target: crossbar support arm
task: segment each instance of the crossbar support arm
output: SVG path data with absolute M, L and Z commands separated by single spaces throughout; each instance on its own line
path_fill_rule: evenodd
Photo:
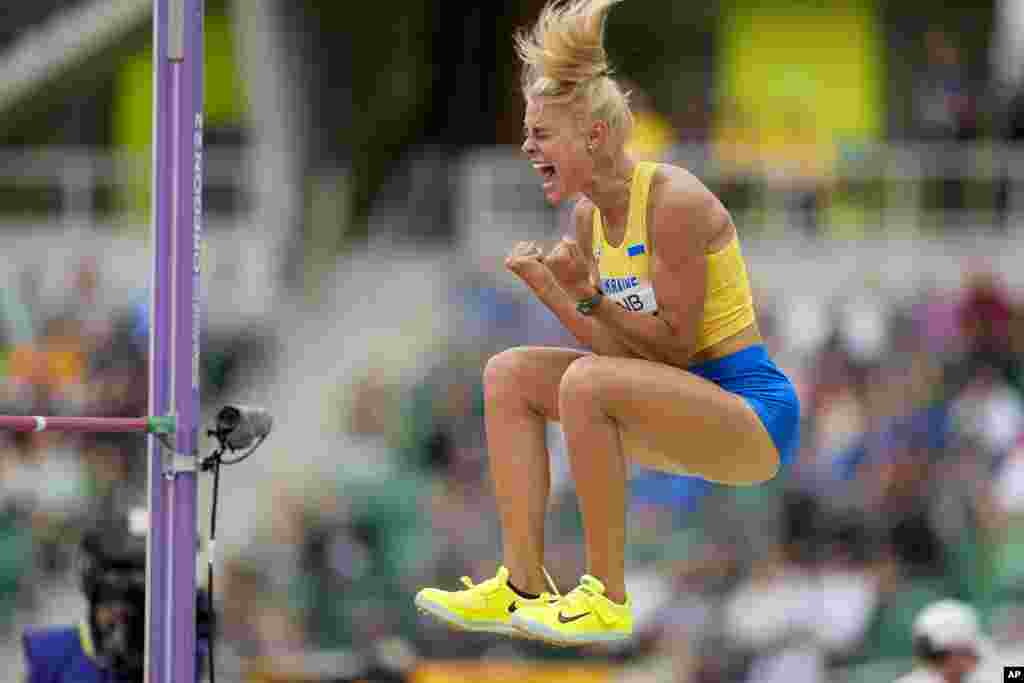
M 173 416 L 128 418 L 82 417 L 10 416 L 0 415 L 0 431 L 30 432 L 53 431 L 80 433 L 140 433 L 163 434 L 173 433 L 175 428 L 175 420 Z

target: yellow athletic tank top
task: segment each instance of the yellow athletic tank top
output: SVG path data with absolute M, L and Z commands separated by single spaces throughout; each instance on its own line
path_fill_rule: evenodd
M 650 185 L 658 164 L 653 162 L 641 162 L 636 165 L 632 182 L 626 229 L 622 243 L 614 247 L 607 242 L 600 210 L 594 210 L 592 250 L 599 269 L 601 288 L 605 295 L 627 310 L 656 313 L 658 306 L 650 275 L 649 260 L 651 248 L 646 223 Z M 699 328 L 695 353 L 734 335 L 754 322 L 755 317 L 749 281 L 738 239 L 736 236 L 721 250 L 708 255 L 706 292 L 703 317 Z

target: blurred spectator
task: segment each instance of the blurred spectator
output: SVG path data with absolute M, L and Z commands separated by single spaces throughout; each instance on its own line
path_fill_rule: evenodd
M 727 599 L 725 606 L 726 631 L 732 640 L 753 655 L 747 681 L 759 683 L 773 681 L 828 681 L 828 667 L 835 661 L 843 661 L 858 649 L 869 628 L 879 600 L 877 578 L 873 570 L 873 554 L 868 532 L 857 517 L 828 510 L 816 497 L 807 493 L 791 492 L 784 497 L 783 538 L 776 557 L 764 559 L 752 568 L 751 574 Z
M 146 567 L 145 536 L 112 519 L 86 533 L 81 543 L 80 584 L 87 601 L 88 614 L 79 624 L 27 630 L 23 638 L 24 653 L 27 661 L 28 683 L 141 683 L 144 677 L 145 662 L 144 657 L 146 601 Z M 197 681 L 201 679 L 209 634 L 209 614 L 201 595 L 197 608 Z
M 914 94 L 916 134 L 921 139 L 932 141 L 944 141 L 973 139 L 977 133 L 977 104 L 969 83 L 959 48 L 948 33 L 939 28 L 931 28 L 924 33 L 924 45 L 925 61 L 916 78 L 916 90 Z
M 9 485 L 9 473 L 20 465 L 21 454 L 13 439 L 6 435 L 0 435 L 0 490 L 2 494 L 0 501 L 0 634 L 6 635 L 14 624 L 15 609 L 30 607 L 35 599 L 38 579 L 30 563 L 25 559 L 33 557 L 34 541 L 30 522 L 31 506 L 29 500 L 15 498 Z
M 1009 386 L 997 369 L 987 365 L 979 365 L 950 407 L 954 427 L 960 435 L 978 445 L 982 456 L 992 465 L 996 464 L 994 459 L 1004 457 L 1015 444 L 1024 427 L 1024 402 L 1019 391 Z
M 960 50 L 949 34 L 938 28 L 931 28 L 924 35 L 925 62 L 916 75 L 913 95 L 914 137 L 929 146 L 926 152 L 927 166 L 938 175 L 938 182 L 931 185 L 932 190 L 929 205 L 941 210 L 947 221 L 960 221 L 959 213 L 966 208 L 965 182 L 962 176 L 966 160 L 962 147 L 950 144 L 971 141 L 977 138 L 979 129 L 977 97 L 973 89 L 962 61 Z
M 1012 173 L 1013 159 L 1014 154 L 1018 153 L 1024 140 L 1024 90 L 1019 83 L 1015 83 L 1004 111 L 1004 116 L 999 131 L 999 138 L 1007 146 L 1000 158 L 999 175 L 996 188 L 996 203 L 998 226 L 1004 234 L 1008 234 L 1013 213 L 1021 210 L 1017 204 L 1017 197 L 1020 191 Z
M 1012 358 L 1011 327 L 1014 316 L 1014 305 L 1005 286 L 996 274 L 982 264 L 975 264 L 964 271 L 964 293 L 959 313 L 959 321 L 967 352 L 973 361 L 991 364 L 1008 373 L 1012 372 L 1010 367 L 1017 359 Z
M 820 236 L 827 225 L 825 208 L 828 204 L 832 182 L 831 178 L 832 154 L 828 143 L 820 140 L 814 121 L 801 106 L 797 105 L 782 114 L 784 122 L 782 130 L 770 135 L 765 151 L 765 163 L 774 172 L 770 175 L 777 179 L 771 184 L 784 192 L 788 223 L 810 237 Z
M 992 655 L 990 644 L 983 635 L 976 610 L 968 604 L 953 600 L 940 600 L 928 605 L 916 615 L 912 626 L 913 649 L 918 665 L 912 672 L 898 679 L 896 683 L 963 683 L 996 680 L 1001 676 L 1001 668 L 983 660 Z

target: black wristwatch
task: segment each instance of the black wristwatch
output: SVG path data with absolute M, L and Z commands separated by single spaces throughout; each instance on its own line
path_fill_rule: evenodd
M 590 297 L 578 301 L 576 305 L 577 310 L 580 314 L 589 316 L 593 314 L 594 309 L 598 306 L 600 302 L 604 297 L 603 292 L 599 289 L 597 289 L 596 293 Z

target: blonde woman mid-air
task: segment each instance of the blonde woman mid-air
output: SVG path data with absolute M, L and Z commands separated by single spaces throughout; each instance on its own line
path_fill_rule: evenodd
M 521 149 L 540 175 L 546 197 L 551 203 L 582 194 L 574 209 L 575 232 L 545 254 L 531 242 L 515 245 L 505 263 L 590 351 L 561 348 L 514 347 L 491 358 L 484 371 L 486 434 L 502 531 L 503 563 L 494 577 L 478 584 L 464 576 L 465 590 L 422 589 L 415 597 L 417 607 L 457 629 L 519 635 L 565 646 L 628 640 L 634 624 L 624 577 L 626 495 L 629 463 L 666 472 L 691 475 L 727 485 L 747 486 L 771 480 L 793 456 L 798 438 L 799 403 L 792 384 L 769 357 L 760 335 L 736 229 L 727 210 L 699 180 L 678 166 L 632 160 L 624 151 L 632 121 L 627 98 L 610 74 L 603 42 L 607 13 L 619 0 L 578 0 L 549 3 L 532 29 L 517 36 L 517 51 L 524 64 L 525 140 Z M 560 422 L 566 441 L 583 522 L 587 573 L 570 593 L 560 597 L 543 567 L 546 509 L 551 479 L 544 432 L 547 419 Z

